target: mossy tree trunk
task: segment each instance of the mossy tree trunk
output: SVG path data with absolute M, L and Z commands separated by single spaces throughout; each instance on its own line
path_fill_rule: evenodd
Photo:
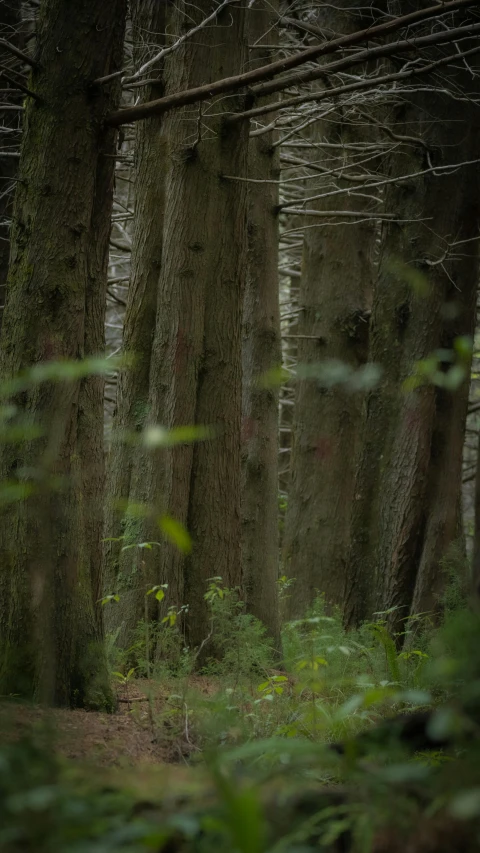
M 248 183 L 248 270 L 244 306 L 243 339 L 242 468 L 242 555 L 245 596 L 248 611 L 263 621 L 278 650 L 280 646 L 277 585 L 279 560 L 278 460 L 278 389 L 262 386 L 262 377 L 281 365 L 280 321 L 278 270 L 278 198 L 279 154 L 273 132 L 250 138 L 248 157 L 248 177 L 257 183 Z M 252 60 L 260 66 L 272 60 L 272 44 L 275 38 L 278 15 L 275 5 L 262 2 L 248 11 L 248 32 L 250 44 L 255 46 Z M 269 46 L 260 50 L 263 41 Z
M 35 60 L 39 63 L 28 83 L 40 100 L 28 99 L 11 238 L 11 255 L 0 357 L 2 378 L 7 378 L 32 365 L 62 359 L 78 359 L 103 352 L 106 282 L 116 134 L 104 129 L 103 118 L 118 100 L 118 83 L 96 86 L 92 81 L 117 70 L 122 64 L 125 0 L 102 4 L 89 0 L 44 0 L 39 11 Z M 51 382 L 29 387 L 15 402 L 28 420 L 43 429 L 43 436 L 0 447 L 0 481 L 26 482 L 32 485 L 32 496 L 3 507 L 0 529 L 1 581 L 0 642 L 0 692 L 33 695 L 50 704 L 104 706 L 112 704 L 102 643 L 101 615 L 96 604 L 100 589 L 103 465 L 103 380 L 95 376 L 69 382 Z
M 131 552 L 124 552 L 119 563 L 123 589 L 128 590 L 137 585 L 139 576 L 151 583 L 169 583 L 165 606 L 189 605 L 187 633 L 189 643 L 195 647 L 208 636 L 210 629 L 204 596 L 207 578 L 220 575 L 225 586 L 241 585 L 240 451 L 241 411 L 241 329 L 246 259 L 246 184 L 227 180 L 222 175 L 246 177 L 248 129 L 244 124 L 229 129 L 224 123 L 225 113 L 235 108 L 236 96 L 176 111 L 164 118 L 164 132 L 167 143 L 165 174 L 165 206 L 162 261 L 157 299 L 156 325 L 152 356 L 146 426 L 160 424 L 167 428 L 188 425 L 212 425 L 215 431 L 212 440 L 155 451 L 144 457 L 142 475 L 131 480 L 130 506 L 140 503 L 149 507 L 149 519 L 139 519 L 128 507 L 123 520 L 126 539 L 137 542 L 159 540 L 158 517 L 164 512 L 187 527 L 193 539 L 193 551 L 187 555 L 163 540 L 160 548 L 143 551 L 140 564 L 132 563 Z M 234 4 L 220 14 L 215 22 L 165 60 L 165 83 L 167 94 L 240 72 L 246 56 L 243 8 Z M 206 0 L 193 9 L 180 2 L 172 12 L 171 31 L 177 33 L 202 20 L 212 9 Z
M 388 617 L 391 630 L 397 630 L 413 607 L 431 606 L 433 593 L 439 589 L 439 561 L 458 530 L 457 524 L 461 468 L 461 449 L 466 410 L 466 382 L 452 393 L 427 382 L 412 390 L 405 390 L 404 382 L 416 372 L 418 362 L 429 358 L 439 347 L 452 348 L 454 337 L 473 333 L 475 313 L 475 291 L 478 279 L 478 250 L 474 239 L 478 233 L 478 182 L 476 165 L 449 170 L 442 167 L 475 159 L 478 148 L 478 121 L 474 110 L 441 94 L 417 92 L 392 112 L 396 134 L 419 139 L 399 146 L 391 160 L 390 177 L 411 175 L 410 179 L 387 185 L 386 206 L 399 220 L 386 223 L 372 313 L 370 359 L 383 367 L 382 381 L 368 397 L 364 431 L 365 436 L 355 492 L 346 616 L 347 625 L 356 624 L 380 610 L 392 610 Z M 461 74 L 456 81 L 464 88 L 469 84 Z M 441 169 L 436 173 L 427 170 L 432 165 Z
M 131 268 L 123 335 L 123 351 L 128 357 L 127 364 L 119 373 L 110 452 L 108 460 L 108 477 L 106 499 L 105 549 L 104 558 L 104 588 L 106 593 L 120 592 L 120 603 L 107 607 L 105 614 L 106 628 L 119 629 L 119 644 L 126 643 L 129 634 L 143 614 L 147 585 L 155 581 L 138 572 L 133 581 L 124 582 L 125 574 L 131 575 L 131 565 L 137 566 L 138 551 L 121 552 L 124 544 L 138 544 L 127 524 L 128 513 L 124 510 L 131 491 L 136 494 L 143 483 L 149 461 L 144 452 L 129 441 L 126 435 L 139 436 L 147 420 L 151 356 L 156 317 L 157 297 L 162 259 L 166 146 L 163 118 L 154 117 L 136 124 L 135 165 L 135 222 L 132 249 Z M 146 60 L 145 45 L 161 48 L 165 37 L 165 5 L 154 0 L 135 0 L 131 8 L 135 68 Z M 143 98 L 147 101 L 161 96 L 164 87 L 160 82 L 147 87 Z M 162 69 L 154 68 L 148 72 L 153 79 L 161 81 Z

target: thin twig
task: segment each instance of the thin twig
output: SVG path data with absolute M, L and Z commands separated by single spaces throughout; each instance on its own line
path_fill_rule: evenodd
M 35 69 L 39 69 L 39 65 L 36 61 L 12 44 L 6 40 L 0 37 L 0 46 L 11 53 L 19 58 L 31 67 Z
M 12 84 L 15 88 L 23 92 L 34 99 L 38 102 L 42 101 L 41 100 L 40 96 L 31 90 L 20 81 L 13 79 L 8 73 L 3 70 L 0 70 L 0 77 L 2 77 Z
M 386 22 L 331 41 L 321 45 L 302 50 L 291 57 L 287 57 L 241 74 L 167 96 L 163 98 L 111 113 L 107 118 L 106 123 L 111 126 L 117 126 L 146 118 L 150 116 L 163 114 L 174 108 L 196 103 L 227 92 L 235 91 L 243 87 L 259 83 L 324 56 L 382 35 L 388 34 L 418 21 L 423 20 L 476 4 L 479 0 L 453 0 L 453 2 L 442 3 Z M 475 25 L 469 27 L 459 28 L 448 33 L 435 33 L 423 39 L 428 39 L 427 44 L 440 43 L 456 39 L 461 32 L 474 31 Z M 281 85 L 275 91 L 295 84 L 297 80 L 290 77 L 274 82 Z M 255 95 L 266 94 L 267 83 L 253 91 Z M 412 50 L 422 45 L 421 38 L 411 40 Z M 320 68 L 317 74 L 322 75 L 324 71 Z

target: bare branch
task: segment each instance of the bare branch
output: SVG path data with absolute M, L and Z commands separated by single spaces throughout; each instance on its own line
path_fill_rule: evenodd
M 451 42 L 463 38 L 468 38 L 480 32 L 480 24 L 469 24 L 464 26 L 433 33 L 427 35 L 381 45 L 360 51 L 328 65 L 297 73 L 288 78 L 282 78 L 254 87 L 251 93 L 258 97 L 263 97 L 294 86 L 311 82 L 325 76 L 352 68 L 356 65 L 381 58 L 387 57 L 400 52 L 407 52 L 423 48 Z M 457 53 L 454 58 L 459 58 Z
M 371 217 L 363 211 L 337 210 L 327 210 L 305 209 L 282 206 L 282 212 L 291 214 L 292 215 L 309 216 L 321 218 L 339 217 L 352 218 L 360 218 L 360 221 L 367 216 L 369 220 Z M 394 213 L 378 213 L 376 212 L 371 214 L 376 219 L 394 220 L 396 218 Z
M 309 93 L 257 107 L 231 116 L 227 120 L 228 124 L 243 120 L 249 119 L 287 108 L 311 102 L 318 102 L 354 92 L 371 88 L 375 88 L 386 83 L 401 81 L 427 73 L 439 67 L 447 65 L 459 58 L 458 52 L 422 66 L 414 66 L 407 70 L 376 77 L 372 76 L 352 83 L 319 92 Z M 473 55 L 480 52 L 480 44 L 464 52 L 462 56 Z M 474 32 L 480 32 L 480 23 L 469 28 L 469 35 Z M 323 76 L 324 72 L 315 71 L 317 77 Z M 393 137 L 393 133 L 389 131 L 389 135 Z
M 39 69 L 39 64 L 29 56 L 12 44 L 6 40 L 0 37 L 0 46 L 11 53 L 34 69 Z
M 222 10 L 238 0 L 223 0 L 213 11 L 210 15 L 203 19 L 198 25 L 187 31 L 184 35 L 179 37 L 173 44 L 168 47 L 164 48 L 152 58 L 144 63 L 135 73 L 123 79 L 122 84 L 126 86 L 131 83 L 138 80 L 146 71 L 154 65 L 162 61 L 165 57 L 173 52 L 194 35 L 204 28 L 215 19 Z M 94 80 L 94 85 L 100 85 L 125 74 L 125 68 L 120 71 Z
M 0 68 L 0 77 L 2 77 L 13 85 L 14 87 L 28 96 L 39 102 L 41 100 L 38 94 L 32 91 L 20 81 L 15 79 L 11 76 L 4 70 Z
M 223 0 L 213 11 L 211 14 L 206 17 L 196 26 L 189 30 L 183 35 L 178 38 L 172 45 L 163 49 L 151 59 L 146 62 L 132 75 L 124 80 L 123 83 L 127 84 L 137 80 L 150 68 L 164 59 L 168 55 L 175 51 L 189 39 L 216 19 L 219 14 L 227 7 L 233 3 L 237 2 L 237 0 Z
M 328 42 L 324 44 L 308 48 L 294 55 L 244 73 L 208 84 L 164 97 L 160 99 L 117 111 L 107 117 L 107 125 L 117 126 L 146 118 L 150 116 L 163 114 L 174 108 L 197 103 L 223 93 L 235 91 L 243 87 L 267 80 L 306 63 L 350 46 L 381 36 L 386 35 L 413 23 L 477 4 L 479 0 L 452 0 L 389 21 Z M 281 89 L 292 84 L 282 82 Z
M 309 23 L 287 17 L 282 17 L 280 22 L 281 24 L 294 29 L 302 33 L 306 33 L 311 34 L 318 38 L 325 38 L 325 33 L 318 27 Z

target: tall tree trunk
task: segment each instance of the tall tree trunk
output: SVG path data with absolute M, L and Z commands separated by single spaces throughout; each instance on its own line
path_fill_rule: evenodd
M 22 77 L 22 64 L 20 60 L 0 46 L 0 85 L 3 90 L 1 100 L 10 109 L 0 109 L 0 149 L 4 152 L 0 154 L 0 329 L 4 306 L 10 247 L 10 227 L 9 222 L 12 212 L 15 180 L 18 166 L 17 152 L 19 146 L 21 123 L 21 91 L 14 88 L 14 80 Z M 18 45 L 20 39 L 21 17 L 20 0 L 8 0 L 0 5 L 0 38 Z M 6 77 L 1 73 L 1 69 L 5 69 Z
M 329 194 L 335 189 L 358 189 L 352 181 L 352 144 L 368 141 L 364 119 L 346 114 L 340 108 L 328 121 L 315 123 L 311 142 L 331 143 L 328 149 L 313 148 L 312 160 L 318 165 L 318 150 L 326 151 L 317 181 L 307 181 L 306 197 L 325 193 L 325 197 L 305 206 L 326 212 L 338 210 L 359 211 L 359 222 L 339 221 L 334 215 L 329 223 L 305 229 L 299 298 L 298 361 L 301 366 L 336 359 L 355 369 L 366 361 L 367 351 L 369 309 L 371 299 L 375 237 L 374 217 L 378 208 L 359 191 L 341 195 Z M 289 600 L 289 617 L 301 616 L 321 592 L 329 606 L 343 606 L 346 575 L 346 557 L 358 446 L 361 429 L 362 394 L 349 392 L 338 385 L 327 390 L 308 378 L 296 382 L 290 484 L 284 542 L 284 572 L 295 581 Z M 329 13 L 329 26 L 346 33 L 356 26 L 351 11 Z
M 381 364 L 385 373 L 379 386 L 369 395 L 365 424 L 365 439 L 357 479 L 346 610 L 346 624 L 356 624 L 377 610 L 388 610 L 391 629 L 398 630 L 415 601 L 420 607 L 432 600 L 426 589 L 438 571 L 438 560 L 456 532 L 460 462 L 458 443 L 464 430 L 464 387 L 457 390 L 452 400 L 428 382 L 406 393 L 402 383 L 416 371 L 416 365 L 446 343 L 450 347 L 456 334 L 472 334 L 474 319 L 474 293 L 478 277 L 478 254 L 474 243 L 468 242 L 458 251 L 454 242 L 468 240 L 478 235 L 478 186 L 475 166 L 418 175 L 432 164 L 437 167 L 473 160 L 479 147 L 475 110 L 443 95 L 420 91 L 408 97 L 392 116 L 396 134 L 418 138 L 419 143 L 403 143 L 392 156 L 390 177 L 412 175 L 407 181 L 387 185 L 386 208 L 400 220 L 386 223 L 372 315 L 370 359 Z M 451 454 L 447 461 L 445 444 L 439 454 L 439 443 L 448 441 Z M 454 261 L 457 251 L 463 253 L 463 262 Z M 463 87 L 467 85 L 463 76 L 455 81 Z
M 273 387 L 261 387 L 262 376 L 281 365 L 278 265 L 278 181 L 280 172 L 278 147 L 273 147 L 274 133 L 266 133 L 249 141 L 248 176 L 256 182 L 248 184 L 248 270 L 244 304 L 243 355 L 243 408 L 242 554 L 245 595 L 248 611 L 261 620 L 267 628 L 278 650 L 280 646 L 280 632 L 277 587 L 279 556 L 278 469 L 278 391 Z M 248 32 L 250 44 L 255 46 L 254 63 L 262 65 L 273 59 L 271 46 L 275 39 L 278 16 L 275 5 L 263 2 L 248 11 Z M 269 47 L 258 49 L 265 41 Z
M 153 117 L 136 124 L 135 224 L 132 247 L 131 270 L 123 335 L 123 352 L 133 358 L 119 373 L 108 468 L 104 578 L 105 592 L 120 590 L 120 603 L 105 610 L 106 628 L 120 628 L 119 643 L 126 643 L 129 631 L 134 628 L 144 609 L 144 598 L 148 582 L 141 574 L 136 576 L 133 584 L 125 584 L 120 573 L 132 560 L 132 550 L 122 556 L 123 535 L 129 538 L 124 505 L 132 491 L 138 493 L 138 483 L 142 484 L 148 462 L 144 451 L 133 446 L 127 435 L 139 435 L 147 419 L 150 369 L 162 256 L 166 154 L 166 144 L 162 118 Z M 154 0 L 135 0 L 132 7 L 134 54 L 135 66 L 139 67 L 146 58 L 144 45 L 154 43 L 159 50 L 164 43 L 165 23 L 165 5 Z M 163 86 L 159 83 L 148 87 L 143 97 L 147 101 L 160 96 Z M 149 72 L 155 80 L 161 80 L 161 69 L 153 69 Z M 139 556 L 135 551 L 134 560 Z
M 442 568 L 442 560 L 448 555 L 450 546 L 455 542 L 460 553 L 463 536 L 462 501 L 462 464 L 470 383 L 470 361 L 467 355 L 464 361 L 465 378 L 455 390 L 435 389 L 435 415 L 430 452 L 430 462 L 425 504 L 428 509 L 422 540 L 422 546 L 411 607 L 411 614 L 438 611 L 441 594 L 447 580 L 446 572 Z M 448 268 L 452 280 L 459 284 L 458 290 L 451 292 L 450 296 L 454 317 L 444 319 L 440 344 L 443 349 L 453 350 L 455 340 L 467 335 L 473 341 L 475 328 L 478 267 L 478 249 L 475 243 L 467 243 L 459 252 L 459 257 L 450 263 Z M 463 198 L 465 227 L 475 237 L 475 229 L 478 218 L 480 183 L 473 173 L 470 197 Z
M 472 561 L 472 583 L 473 597 L 477 607 L 480 605 L 480 433 L 479 431 L 476 468 L 475 489 L 475 511 L 474 534 L 474 543 Z
M 141 566 L 133 565 L 130 550 L 119 560 L 122 583 L 127 590 L 136 584 L 139 573 L 151 583 L 169 583 L 166 603 L 173 606 L 188 602 L 188 641 L 195 647 L 210 633 L 204 596 L 207 578 L 220 575 L 225 586 L 241 585 L 240 452 L 241 407 L 241 329 L 246 259 L 246 183 L 222 179 L 224 175 L 246 177 L 248 129 L 244 124 L 230 128 L 223 121 L 225 113 L 234 109 L 236 97 L 170 113 L 165 119 L 164 130 L 168 145 L 166 173 L 164 236 L 146 425 L 161 424 L 168 428 L 187 425 L 212 425 L 216 432 L 211 440 L 150 453 L 141 477 L 131 481 L 130 503 L 148 505 L 151 513 L 145 522 L 128 509 L 124 521 L 126 538 L 133 541 L 159 540 L 157 517 L 165 512 L 188 528 L 193 539 L 193 550 L 188 556 L 165 541 L 160 550 L 143 551 Z M 246 55 L 243 8 L 234 5 L 221 13 L 215 24 L 203 30 L 200 37 L 188 41 L 165 63 L 165 80 L 167 94 L 240 72 Z M 180 2 L 172 13 L 171 29 L 177 33 L 201 20 L 212 11 L 209 2 L 204 0 L 193 10 Z
M 44 0 L 39 13 L 36 57 L 39 67 L 32 72 L 30 86 L 41 100 L 28 99 L 12 233 L 12 249 L 0 356 L 2 377 L 7 378 L 40 362 L 82 358 L 102 351 L 115 144 L 115 134 L 104 130 L 103 117 L 118 101 L 119 85 L 93 86 L 94 79 L 117 71 L 122 62 L 125 0 L 100 5 L 92 0 Z M 101 489 L 103 481 L 103 381 L 97 376 L 65 383 L 53 382 L 29 386 L 16 401 L 21 412 L 44 430 L 43 437 L 0 447 L 0 480 L 31 483 L 33 495 L 4 507 L 0 529 L 1 580 L 0 645 L 0 692 L 33 694 L 49 703 L 103 706 L 112 702 L 102 645 L 101 621 L 95 604 L 100 588 Z

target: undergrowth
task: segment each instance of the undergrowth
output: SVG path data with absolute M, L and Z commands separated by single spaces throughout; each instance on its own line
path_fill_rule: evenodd
M 388 614 L 380 614 L 357 630 L 345 632 L 339 614 L 329 614 L 320 595 L 304 618 L 284 624 L 282 635 L 282 664 L 261 624 L 246 612 L 237 590 L 224 589 L 220 578 L 211 578 L 205 597 L 210 611 L 210 643 L 202 656 L 185 646 L 181 608 L 167 607 L 167 618 L 140 622 L 127 650 L 117 649 L 118 634 L 107 638 L 107 652 L 119 693 L 129 698 L 140 691 L 148 701 L 130 704 L 134 723 L 150 729 L 154 740 L 178 745 L 178 755 L 198 776 L 176 797 L 157 776 L 139 793 L 129 782 L 127 769 L 111 779 L 92 778 L 92 770 L 67 763 L 54 755 L 51 732 L 37 732 L 0 748 L 0 850 L 10 853 L 33 850 L 37 853 L 94 853 L 155 850 L 159 853 L 312 853 L 319 850 L 375 853 L 430 849 L 476 851 L 480 840 L 480 754 L 478 732 L 480 717 L 480 617 L 466 605 L 455 572 L 443 601 L 442 623 L 436 626 L 428 614 L 405 623 L 402 636 L 392 637 L 387 630 Z M 435 835 L 442 838 L 443 847 L 427 847 Z M 116 606 L 110 596 L 104 606 Z M 421 847 L 422 832 L 429 843 Z
M 285 623 L 282 632 L 282 663 L 261 623 L 246 612 L 237 590 L 224 588 L 220 578 L 211 578 L 204 597 L 210 610 L 210 633 L 200 662 L 198 651 L 187 649 L 182 631 L 181 609 L 169 608 L 176 618 L 139 622 L 129 649 L 117 650 L 114 637 L 107 638 L 108 655 L 120 686 L 133 679 L 147 679 L 143 686 L 150 700 L 149 722 L 159 740 L 187 741 L 194 755 L 208 749 L 269 738 L 305 738 L 312 742 L 330 743 L 349 738 L 386 716 L 433 705 L 448 693 L 441 666 L 446 666 L 438 635 L 429 614 L 405 621 L 402 636 L 391 637 L 387 628 L 388 613 L 377 613 L 375 620 L 346 633 L 339 612 L 328 616 L 323 598 L 319 596 L 303 619 Z M 449 585 L 456 588 L 445 593 L 444 612 L 446 630 L 458 612 L 464 613 L 465 601 L 458 592 L 457 574 L 452 570 Z M 163 695 L 160 710 L 155 703 L 156 687 Z M 283 577 L 280 592 L 292 587 Z

